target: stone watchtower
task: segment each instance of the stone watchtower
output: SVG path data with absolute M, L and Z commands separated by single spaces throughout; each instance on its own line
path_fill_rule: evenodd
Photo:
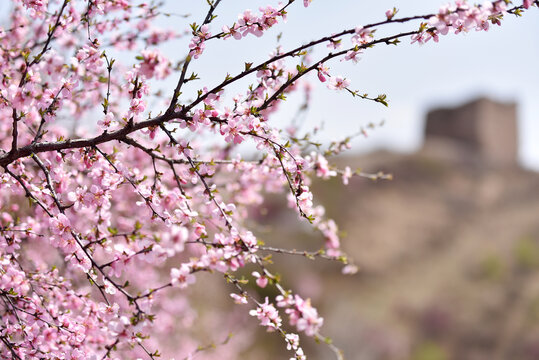
M 427 114 L 426 127 L 426 139 L 440 137 L 456 141 L 461 146 L 465 147 L 487 165 L 494 166 L 516 166 L 518 159 L 517 122 L 516 103 L 500 103 L 485 98 L 481 98 L 455 108 L 443 108 L 432 110 Z

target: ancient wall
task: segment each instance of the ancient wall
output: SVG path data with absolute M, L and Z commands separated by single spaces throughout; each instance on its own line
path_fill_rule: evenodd
M 500 103 L 485 98 L 481 98 L 458 107 L 434 109 L 427 114 L 426 129 L 426 139 L 437 138 L 451 139 L 456 141 L 479 157 L 481 161 L 492 166 L 513 165 L 517 164 L 518 152 L 517 127 L 517 111 L 515 103 Z

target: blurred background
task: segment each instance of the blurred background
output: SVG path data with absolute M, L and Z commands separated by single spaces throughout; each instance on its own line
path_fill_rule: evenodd
M 539 169 L 539 72 L 535 69 L 539 59 L 539 12 L 535 7 L 522 18 L 507 16 L 502 25 L 487 32 L 442 37 L 439 44 L 411 45 L 405 41 L 397 47 L 379 47 L 366 51 L 357 65 L 335 61 L 329 64 L 334 74 L 342 74 L 352 81 L 352 88 L 372 94 L 387 93 L 390 106 L 386 108 L 331 91 L 320 83 L 311 90 L 312 102 L 304 116 L 305 128 L 324 126 L 317 139 L 327 143 L 367 128 L 368 136 L 353 139 L 354 151 L 332 161 L 339 166 L 352 165 L 368 172 L 383 171 L 394 174 L 394 181 L 373 182 L 356 178 L 345 188 L 339 179 L 313 184 L 315 196 L 326 208 L 328 216 L 336 220 L 343 235 L 343 247 L 361 268 L 357 275 L 344 277 L 340 265 L 322 260 L 273 256 L 286 285 L 312 300 L 326 320 L 322 331 L 344 350 L 345 359 L 370 360 L 428 360 L 539 359 L 539 194 L 539 176 L 533 171 Z M 430 1 L 327 2 L 315 0 L 307 10 L 296 4 L 290 8 L 288 22 L 265 34 L 265 43 L 256 38 L 214 44 L 194 66 L 194 71 L 210 79 L 221 79 L 228 71 L 241 71 L 244 61 L 259 62 L 279 43 L 285 50 L 319 36 L 383 19 L 385 10 L 397 6 L 399 17 L 436 12 L 439 3 Z M 282 199 L 270 199 L 261 209 L 252 209 L 257 235 L 268 243 L 285 248 L 319 250 L 318 235 L 299 224 Z M 246 358 L 268 359 L 288 358 L 277 336 L 274 343 L 260 331 L 258 343 L 244 352 Z M 216 24 L 231 24 L 246 7 L 257 8 L 266 2 L 234 1 L 219 8 Z M 276 120 L 286 126 L 302 101 L 300 94 L 281 107 Z M 326 346 L 304 342 L 309 359 L 330 359 L 334 357 Z M 206 7 L 188 9 L 192 19 L 201 19 Z M 406 31 L 412 26 L 383 29 L 376 35 Z M 263 297 L 273 292 L 252 288 Z M 175 2 L 167 1 L 167 6 L 181 12 Z
M 423 360 L 539 359 L 539 212 L 539 178 L 536 173 L 523 169 L 517 160 L 517 104 L 497 102 L 481 97 L 456 108 L 435 109 L 427 114 L 424 146 L 413 154 L 398 154 L 385 151 L 339 159 L 340 164 L 355 164 L 367 171 L 388 171 L 394 174 L 394 181 L 371 182 L 357 178 L 344 188 L 339 179 L 315 183 L 314 190 L 319 202 L 325 205 L 328 215 L 336 220 L 342 230 L 344 248 L 361 269 L 356 276 L 342 276 L 338 265 L 317 260 L 316 264 L 304 259 L 281 259 L 280 270 L 305 296 L 311 297 L 325 318 L 324 330 L 344 351 L 347 359 L 369 360 L 396 359 Z M 316 234 L 298 227 L 282 204 L 276 203 L 267 207 L 268 237 L 283 247 L 316 250 Z M 322 345 L 312 345 L 310 358 L 330 359 L 332 355 Z

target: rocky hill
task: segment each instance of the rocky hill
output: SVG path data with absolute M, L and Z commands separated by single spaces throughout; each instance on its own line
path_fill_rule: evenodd
M 355 165 L 369 172 L 385 171 L 394 174 L 394 180 L 373 182 L 355 178 L 347 188 L 337 180 L 314 184 L 314 192 L 346 235 L 343 246 L 360 267 L 359 275 L 343 278 L 336 264 L 320 262 L 315 266 L 307 260 L 293 261 L 294 282 L 322 308 L 327 317 L 324 332 L 332 335 L 336 343 L 342 345 L 347 359 L 370 360 L 400 359 L 425 360 L 539 359 L 539 175 L 519 168 L 516 160 L 517 146 L 515 105 L 499 104 L 481 99 L 457 109 L 437 110 L 429 114 L 425 147 L 414 155 L 400 155 L 381 152 L 364 156 L 339 159 L 338 162 Z M 287 211 L 271 211 L 267 223 L 277 232 L 283 247 L 318 248 L 313 235 L 301 228 L 292 230 L 295 235 L 291 239 Z M 319 347 L 318 359 L 329 359 L 332 355 Z M 322 285 L 317 285 L 316 276 L 326 279 Z M 462 128 L 471 133 L 462 136 Z M 314 266 L 318 273 L 311 274 Z

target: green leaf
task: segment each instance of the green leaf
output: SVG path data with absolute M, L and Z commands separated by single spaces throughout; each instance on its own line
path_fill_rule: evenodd
M 383 94 L 381 94 L 377 96 L 378 97 L 374 99 L 375 101 L 380 103 L 387 107 L 388 107 L 388 104 L 386 100 L 387 99 L 387 95 Z

